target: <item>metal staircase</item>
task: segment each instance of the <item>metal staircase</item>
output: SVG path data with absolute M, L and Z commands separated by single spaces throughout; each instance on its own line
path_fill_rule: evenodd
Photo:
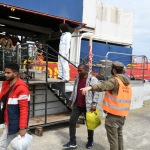
M 66 106 L 69 111 L 71 111 L 71 110 L 67 105 L 67 103 L 70 97 L 72 91 L 67 91 L 65 90 L 66 86 L 66 82 L 59 82 L 60 83 L 56 83 L 48 84 L 48 89 L 58 98 L 60 102 Z M 73 63 L 64 57 L 52 47 L 50 45 L 46 44 L 46 47 L 50 49 L 52 51 L 66 60 L 70 64 L 76 68 L 77 68 Z M 73 86 L 74 85 L 69 82 L 67 82 L 69 84 Z
M 67 93 L 66 94 L 65 87 L 65 82 L 61 82 L 63 83 L 55 83 L 47 85 L 48 88 L 59 100 L 60 101 L 66 106 L 69 111 L 71 111 L 71 110 L 67 105 L 67 103 L 69 99 L 71 92 Z
M 20 72 L 19 74 L 22 79 L 28 84 L 31 95 L 30 108 L 30 117 L 29 124 L 30 128 L 34 128 L 37 126 L 46 126 L 64 122 L 68 122 L 69 120 L 71 110 L 67 105 L 67 103 L 71 94 L 72 90 L 66 90 L 66 86 L 73 86 L 73 84 L 69 82 L 65 82 L 57 79 L 51 78 L 49 78 L 47 73 L 48 71 L 48 48 L 56 52 L 56 56 L 60 54 L 50 46 L 46 44 L 46 59 L 45 64 L 40 65 L 42 64 L 41 63 L 39 59 L 39 66 L 41 66 L 45 67 L 45 70 L 39 70 L 34 67 L 33 68 L 33 63 L 35 60 L 36 55 L 33 56 L 35 57 L 29 57 L 29 54 L 27 54 L 26 64 L 21 58 L 23 57 L 22 55 L 21 57 L 20 48 L 18 52 L 16 49 L 16 54 L 20 54 L 15 56 L 16 58 L 16 62 L 19 64 L 20 68 Z M 76 68 L 76 66 L 68 60 L 67 60 L 70 64 Z M 29 47 L 27 44 L 27 48 Z M 36 66 L 38 67 L 38 63 Z M 28 53 L 28 48 L 27 51 Z

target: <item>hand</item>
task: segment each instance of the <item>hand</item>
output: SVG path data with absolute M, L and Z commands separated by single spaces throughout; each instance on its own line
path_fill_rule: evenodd
M 20 129 L 18 133 L 20 136 L 24 136 L 26 133 L 26 129 Z
M 93 88 L 90 86 L 87 87 L 79 89 L 82 90 L 82 95 L 85 95 L 87 91 L 91 90 Z
M 70 109 L 72 104 L 72 101 L 69 100 L 67 105 Z

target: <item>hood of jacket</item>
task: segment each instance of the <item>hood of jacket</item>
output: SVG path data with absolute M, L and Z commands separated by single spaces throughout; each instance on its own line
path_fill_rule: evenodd
M 130 82 L 127 77 L 123 74 L 117 74 L 116 77 L 118 77 L 125 85 L 129 85 L 130 83 Z
M 18 87 L 20 85 L 27 87 L 29 86 L 24 82 L 24 81 L 19 78 L 16 80 L 15 86 L 14 84 L 14 88 Z M 3 85 L 6 86 L 4 85 L 9 85 L 9 81 L 3 81 Z
M 24 81 L 19 78 L 18 78 L 16 82 L 16 85 L 15 86 L 21 85 L 27 87 L 29 86 L 24 82 Z

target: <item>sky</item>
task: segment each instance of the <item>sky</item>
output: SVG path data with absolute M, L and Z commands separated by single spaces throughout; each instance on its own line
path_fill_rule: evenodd
M 150 0 L 100 0 L 102 3 L 111 5 L 117 7 L 121 9 L 126 10 L 133 12 L 134 17 L 133 20 L 133 46 L 132 44 L 133 50 L 133 54 L 138 55 L 146 55 L 150 62 Z

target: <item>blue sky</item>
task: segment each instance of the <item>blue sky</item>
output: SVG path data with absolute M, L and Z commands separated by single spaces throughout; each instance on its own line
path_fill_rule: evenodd
M 150 61 L 150 0 L 100 0 L 102 3 L 109 4 L 113 6 L 118 7 L 121 9 L 132 11 L 134 15 L 133 24 L 133 46 L 132 44 L 133 50 L 133 54 L 140 55 L 146 55 L 149 59 Z

